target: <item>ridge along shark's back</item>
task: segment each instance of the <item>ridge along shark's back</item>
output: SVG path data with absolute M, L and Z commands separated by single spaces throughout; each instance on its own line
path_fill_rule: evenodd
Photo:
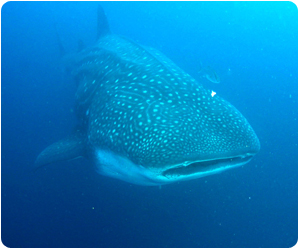
M 144 47 L 124 38 L 111 34 L 104 12 L 100 7 L 98 13 L 98 40 L 95 46 L 83 50 L 74 57 L 72 67 L 74 76 L 78 85 L 76 96 L 76 112 L 79 119 L 80 125 L 70 137 L 48 147 L 41 153 L 36 162 L 37 167 L 57 161 L 83 156 L 91 158 L 95 163 L 96 168 L 99 173 L 130 182 L 143 185 L 158 185 L 175 181 L 192 179 L 219 172 L 223 170 L 245 164 L 259 151 L 260 145 L 257 136 L 245 118 L 229 103 L 217 95 L 212 95 L 212 90 L 206 89 L 194 79 L 161 53 L 154 49 Z

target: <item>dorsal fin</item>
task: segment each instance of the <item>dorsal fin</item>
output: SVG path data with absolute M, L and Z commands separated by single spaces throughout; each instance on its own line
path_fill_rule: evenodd
M 103 9 L 99 4 L 97 14 L 97 40 L 106 35 L 110 33 L 110 30 L 107 18 Z

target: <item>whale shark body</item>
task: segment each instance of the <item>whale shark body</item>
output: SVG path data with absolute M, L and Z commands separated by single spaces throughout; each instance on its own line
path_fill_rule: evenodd
M 227 169 L 244 165 L 260 150 L 260 143 L 253 129 L 240 112 L 232 105 L 217 95 L 212 95 L 212 90 L 206 89 L 192 77 L 177 66 L 169 59 L 157 50 L 139 45 L 127 39 L 111 33 L 103 10 L 99 6 L 98 13 L 98 39 L 95 46 L 87 48 L 76 54 L 72 60 L 72 73 L 77 83 L 78 87 L 76 94 L 76 113 L 80 123 L 69 136 L 62 140 L 51 145 L 41 152 L 36 161 L 36 168 L 59 161 L 72 159 L 81 156 L 91 159 L 98 173 L 132 183 L 142 185 L 159 185 L 198 178 L 220 172 Z

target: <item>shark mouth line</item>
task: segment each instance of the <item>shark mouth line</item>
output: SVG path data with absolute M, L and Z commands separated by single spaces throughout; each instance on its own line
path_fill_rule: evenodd
M 250 155 L 246 154 L 248 155 L 236 156 L 238 157 L 225 158 L 210 160 L 195 162 L 193 162 L 187 165 L 182 165 L 172 168 L 163 171 L 162 175 L 168 178 L 174 177 L 177 176 L 184 176 L 193 175 L 199 173 L 218 172 L 226 169 L 243 165 L 250 161 L 254 155 Z

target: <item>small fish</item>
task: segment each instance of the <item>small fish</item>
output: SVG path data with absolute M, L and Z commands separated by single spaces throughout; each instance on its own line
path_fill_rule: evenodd
M 200 74 L 205 78 L 211 82 L 216 83 L 220 83 L 220 79 L 218 75 L 217 74 L 214 69 L 209 66 L 207 66 L 203 68 L 198 72 Z

